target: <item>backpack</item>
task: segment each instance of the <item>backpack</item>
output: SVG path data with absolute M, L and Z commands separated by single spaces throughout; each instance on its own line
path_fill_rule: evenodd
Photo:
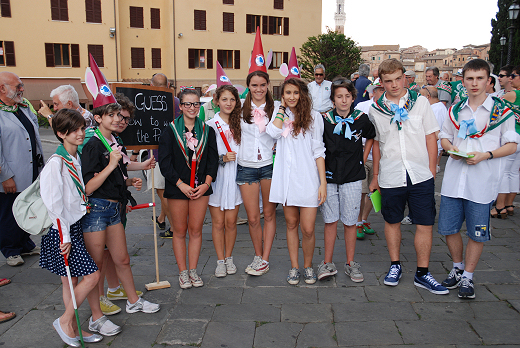
M 14 217 L 19 227 L 29 234 L 36 235 L 46 235 L 53 223 L 48 214 L 47 208 L 44 203 L 40 193 L 40 175 L 38 175 L 37 179 L 17 196 L 13 204 L 12 209 Z M 49 160 L 53 157 L 58 155 L 52 155 Z

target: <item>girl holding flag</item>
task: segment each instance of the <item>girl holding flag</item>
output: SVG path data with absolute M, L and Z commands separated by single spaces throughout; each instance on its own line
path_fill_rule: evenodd
M 219 155 L 219 164 L 216 181 L 212 183 L 213 193 L 209 198 L 209 205 L 212 221 L 212 233 L 213 241 L 218 258 L 215 273 L 215 277 L 224 277 L 228 274 L 235 274 L 237 270 L 233 262 L 232 253 L 237 234 L 237 228 L 236 224 L 239 206 L 243 202 L 236 180 L 237 167 L 236 156 L 239 147 L 236 143 L 230 130 L 230 125 L 240 123 L 241 105 L 237 89 L 231 85 L 226 84 L 217 88 L 216 93 L 217 100 L 220 111 L 207 123 L 217 134 L 216 139 Z
M 213 193 L 211 184 L 216 178 L 218 167 L 218 154 L 215 133 L 213 129 L 205 124 L 198 116 L 200 105 L 200 100 L 197 91 L 193 89 L 184 89 L 179 96 L 182 114 L 162 132 L 159 144 L 159 166 L 166 180 L 165 185 L 164 197 L 168 199 L 168 205 L 172 215 L 172 244 L 179 271 L 179 284 L 182 289 L 203 286 L 203 282 L 197 273 L 197 267 L 202 241 L 202 228 L 206 211 L 208 206 L 209 195 Z M 186 232 L 189 232 L 188 251 L 186 249 Z M 187 252 L 188 256 L 188 269 L 186 263 L 186 256 Z
M 85 247 L 80 219 L 85 215 L 89 203 L 86 195 L 81 172 L 81 163 L 77 150 L 78 145 L 82 144 L 85 136 L 85 120 L 78 111 L 67 109 L 62 109 L 53 117 L 52 128 L 58 140 L 62 143 L 41 172 L 40 187 L 42 200 L 47 208 L 49 216 L 53 221 L 53 225 L 48 234 L 42 236 L 40 259 L 39 263 L 41 267 L 61 276 L 63 287 L 63 299 L 66 309 L 64 314 L 52 324 L 62 340 L 67 344 L 74 347 L 81 346 L 77 337 L 79 333 L 75 318 L 75 314 L 63 256 L 68 257 L 76 301 L 78 307 L 87 297 L 91 306 L 93 317 L 102 317 L 97 289 L 100 273 L 94 261 L 87 251 Z M 84 342 L 99 342 L 103 337 L 99 335 L 83 332 Z M 120 332 L 120 328 L 109 322 L 116 329 L 113 334 Z M 59 228 L 63 233 L 60 241 Z M 78 276 L 84 279 L 78 283 Z

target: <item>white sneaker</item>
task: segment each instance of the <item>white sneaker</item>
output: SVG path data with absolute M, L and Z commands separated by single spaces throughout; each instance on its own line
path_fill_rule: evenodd
M 157 312 L 161 309 L 160 308 L 159 304 L 155 304 L 145 300 L 143 298 L 139 298 L 139 300 L 135 302 L 137 303 L 132 304 L 127 300 L 126 308 L 126 312 L 129 313 L 135 313 L 141 311 L 144 313 L 153 313 Z
M 233 262 L 233 256 L 226 258 L 225 261 L 226 268 L 227 274 L 234 274 L 237 272 L 237 268 Z
M 183 270 L 185 271 L 180 272 L 179 279 L 179 284 L 181 289 L 187 289 L 192 287 L 192 284 L 189 275 L 188 270 Z
M 94 322 L 92 320 L 92 315 L 89 320 L 89 330 L 93 332 L 97 332 L 104 336 L 112 336 L 117 334 L 121 332 L 121 327 L 113 323 L 105 316 L 100 317 L 99 319 Z
M 204 283 L 203 282 L 203 281 L 197 273 L 197 271 L 196 269 L 193 269 L 189 270 L 189 276 L 191 283 L 193 287 L 202 287 Z
M 215 271 L 215 276 L 220 278 L 221 277 L 225 277 L 227 274 L 227 270 L 226 265 L 224 261 L 220 262 L 219 261 L 221 260 L 217 261 L 217 265 Z
M 245 272 L 249 274 L 254 268 L 258 267 L 258 266 L 262 261 L 262 257 L 260 256 L 254 256 L 253 262 L 246 267 Z
M 412 225 L 412 221 L 410 217 L 408 216 L 406 216 L 401 222 L 401 224 L 406 225 Z
M 7 259 L 6 263 L 10 266 L 18 266 L 24 264 L 24 261 L 21 255 L 16 255 L 14 256 L 9 256 Z

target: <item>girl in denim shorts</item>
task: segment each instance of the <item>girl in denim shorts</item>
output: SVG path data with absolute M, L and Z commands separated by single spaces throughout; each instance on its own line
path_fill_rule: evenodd
M 92 111 L 94 118 L 98 124 L 98 128 L 105 141 L 112 145 L 113 151 L 109 152 L 98 135 L 93 136 L 82 149 L 82 160 L 84 164 L 83 178 L 86 183 L 85 187 L 91 205 L 90 212 L 83 217 L 82 223 L 86 247 L 100 269 L 103 269 L 104 251 L 106 244 L 114 262 L 118 276 L 127 294 L 126 312 L 133 313 L 140 311 L 147 313 L 155 313 L 160 309 L 159 305 L 151 303 L 139 297 L 136 293 L 132 272 L 130 266 L 130 259 L 127 249 L 125 232 L 121 219 L 121 213 L 122 203 L 127 201 L 127 185 L 140 189 L 142 182 L 137 178 L 127 178 L 126 165 L 122 153 L 117 146 L 117 141 L 111 132 L 119 132 L 119 125 L 122 120 L 121 107 L 114 99 L 111 103 L 99 106 Z M 99 330 L 104 324 L 106 316 L 97 320 L 91 319 L 89 325 L 90 330 Z
M 312 110 L 312 102 L 306 84 L 298 78 L 289 78 L 282 85 L 282 103 L 277 110 L 272 122 L 267 126 L 267 133 L 277 140 L 277 154 L 273 171 L 272 188 L 269 199 L 273 203 L 283 203 L 287 229 L 287 241 L 291 263 L 291 267 L 287 280 L 292 285 L 298 284 L 300 279 L 298 256 L 299 243 L 298 226 L 302 227 L 302 246 L 304 258 L 304 279 L 307 284 L 312 284 L 316 282 L 316 275 L 312 267 L 312 261 L 315 244 L 314 228 L 318 206 L 326 200 L 327 190 L 325 172 L 325 149 L 323 141 L 323 118 L 317 111 Z
M 237 159 L 238 163 L 236 181 L 240 188 L 246 210 L 249 226 L 249 231 L 255 252 L 253 262 L 247 266 L 245 272 L 251 275 L 264 275 L 269 269 L 269 257 L 276 231 L 276 222 L 275 218 L 276 204 L 269 202 L 273 162 L 273 150 L 274 142 L 272 137 L 266 133 L 266 127 L 274 110 L 279 106 L 279 102 L 275 102 L 269 90 L 269 74 L 260 70 L 250 72 L 246 80 L 249 91 L 243 104 L 241 121 L 233 130 L 234 137 L 240 146 Z M 264 219 L 263 233 L 260 221 L 260 191 L 262 196 Z

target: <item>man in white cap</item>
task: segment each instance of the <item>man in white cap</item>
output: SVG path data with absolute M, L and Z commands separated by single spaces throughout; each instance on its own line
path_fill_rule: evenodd
M 408 84 L 408 89 L 413 90 L 416 92 L 418 92 L 419 91 L 419 87 L 415 82 L 416 75 L 414 71 L 412 70 L 407 70 L 404 74 L 407 82 Z

